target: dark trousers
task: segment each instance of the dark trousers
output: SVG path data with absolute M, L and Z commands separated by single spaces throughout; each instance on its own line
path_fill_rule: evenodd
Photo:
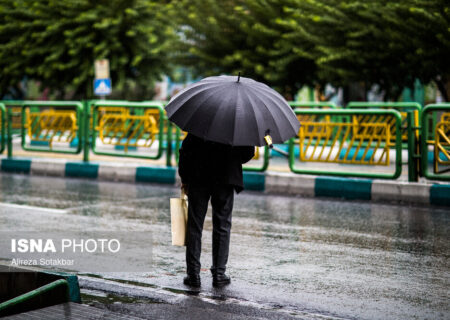
M 201 244 L 202 232 L 209 201 L 211 198 L 213 227 L 212 248 L 212 262 L 211 273 L 216 274 L 225 273 L 226 265 L 228 260 L 232 214 L 234 198 L 234 188 L 230 185 L 217 185 L 209 187 L 190 185 L 188 192 L 188 217 L 186 239 L 186 252 L 187 274 L 199 274 L 201 265 L 200 266 Z

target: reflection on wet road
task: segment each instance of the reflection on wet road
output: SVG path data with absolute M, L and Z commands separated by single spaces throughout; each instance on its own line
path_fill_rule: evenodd
M 450 245 L 450 211 L 445 208 L 408 207 L 395 205 L 299 198 L 244 193 L 236 197 L 233 219 L 232 240 L 228 271 L 233 281 L 229 287 L 218 291 L 211 287 L 211 278 L 208 271 L 211 261 L 211 217 L 209 211 L 205 224 L 202 260 L 202 287 L 200 296 L 251 304 L 290 312 L 294 314 L 336 318 L 381 319 L 442 319 L 450 317 L 449 299 L 450 277 L 449 249 Z M 99 273 L 103 278 L 126 281 L 174 292 L 183 292 L 187 289 L 181 283 L 184 272 L 184 248 L 170 246 L 170 227 L 169 198 L 179 195 L 177 188 L 151 185 L 115 183 L 2 174 L 0 178 L 0 230 L 31 230 L 36 231 L 73 229 L 78 230 L 115 230 L 135 232 L 142 231 L 152 233 L 152 250 L 147 252 L 146 244 L 142 244 L 142 255 L 151 252 L 153 260 L 146 273 Z M 140 256 L 134 260 L 123 263 L 139 263 Z

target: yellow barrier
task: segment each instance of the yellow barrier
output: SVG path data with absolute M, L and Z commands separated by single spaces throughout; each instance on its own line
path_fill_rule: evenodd
M 439 165 L 450 165 L 450 113 L 447 113 L 442 116 L 442 121 L 437 124 L 435 128 L 434 154 L 434 172 L 438 174 Z M 441 155 L 447 159 L 443 160 L 441 159 Z
M 98 121 L 100 121 L 100 120 L 103 115 L 110 114 L 119 114 L 124 115 L 124 116 L 129 114 L 129 109 L 124 107 L 120 108 L 121 107 L 99 107 L 98 110 Z M 90 126 L 91 130 L 94 128 L 93 123 L 93 117 L 91 117 L 90 120 Z
M 443 113 L 441 120 L 443 122 L 450 122 L 450 112 L 445 112 L 447 113 Z
M 437 123 L 434 129 L 434 140 L 426 140 L 426 145 L 433 145 L 434 149 L 433 150 L 434 157 L 433 162 L 433 167 L 434 173 L 440 173 L 439 165 L 450 165 L 450 112 L 442 113 L 441 121 Z M 447 158 L 443 160 L 442 157 Z
M 362 115 L 353 118 L 356 123 L 386 123 L 390 129 L 390 139 L 388 140 L 389 146 L 395 146 L 396 129 L 396 125 L 395 127 L 396 120 L 394 117 L 387 115 Z M 400 112 L 402 119 L 402 126 L 405 125 L 406 118 L 407 114 L 406 112 Z M 402 141 L 407 141 L 408 137 L 407 136 L 407 130 L 403 130 L 402 135 Z
M 156 120 L 158 124 L 160 120 L 160 114 L 158 110 L 154 109 L 147 109 L 144 114 L 147 116 L 155 117 L 153 118 Z M 164 122 L 163 133 L 166 134 L 167 134 L 168 128 L 167 122 Z M 183 136 L 182 140 L 184 137 L 187 133 Z M 158 127 L 158 131 L 159 133 L 159 129 Z
M 21 127 L 21 107 L 12 107 L 12 114 L 13 112 L 12 121 L 12 129 L 20 129 Z
M 255 147 L 255 153 L 253 158 L 251 159 L 254 160 L 258 160 L 260 156 L 260 154 L 259 147 Z
M 407 112 L 403 112 L 399 111 L 401 115 L 402 120 L 401 127 L 403 128 L 402 133 L 402 141 L 407 143 L 408 139 L 408 131 L 404 128 L 407 128 L 409 124 L 407 122 Z M 415 128 L 419 127 L 419 111 L 414 109 L 413 114 L 413 120 Z M 416 137 L 417 141 L 419 138 L 419 132 L 418 130 L 414 130 Z M 395 124 L 393 124 L 392 127 L 393 131 L 391 131 L 394 136 L 395 136 Z M 395 141 L 392 142 L 395 144 Z
M 96 128 L 99 134 L 99 137 L 103 144 L 109 145 L 122 146 L 124 147 L 125 152 L 127 152 L 129 147 L 143 147 L 150 148 L 156 139 L 156 136 L 159 132 L 158 126 L 155 117 L 146 115 L 129 115 L 128 113 L 120 112 L 115 113 L 106 113 L 102 115 Z
M 374 119 L 370 116 L 365 115 L 363 116 L 351 116 L 351 122 L 334 121 L 330 121 L 329 117 L 322 117 L 322 121 L 313 121 L 303 122 L 299 132 L 300 161 L 366 165 L 389 165 L 389 150 L 392 138 L 391 127 L 392 119 L 384 117 L 385 122 L 373 122 Z M 395 117 L 393 121 L 395 127 Z
M 12 123 L 11 128 L 14 129 L 21 129 L 21 107 L 11 107 L 12 113 Z M 0 124 L 0 129 L 1 127 L 1 122 Z
M 412 112 L 413 122 L 413 126 L 417 128 L 420 126 L 420 114 L 421 106 L 417 103 L 411 102 L 401 103 L 377 102 L 373 103 L 367 102 L 350 102 L 347 106 L 347 108 L 368 108 L 385 109 L 383 110 L 392 109 L 396 109 L 400 113 L 401 117 L 401 129 L 402 133 L 401 137 L 403 142 L 408 142 L 408 112 Z M 395 144 L 396 131 L 395 124 L 395 120 L 390 119 L 391 133 L 391 142 L 394 146 Z M 375 122 L 382 122 L 383 115 L 368 115 L 367 117 L 375 118 Z M 419 134 L 418 130 L 414 130 L 417 141 L 419 138 Z
M 315 122 L 319 120 L 317 119 L 323 119 L 327 122 L 330 122 L 331 117 L 327 115 L 323 117 L 319 118 L 320 117 L 316 115 L 312 115 L 302 114 L 301 115 L 297 115 L 297 118 L 301 124 L 308 122 Z
M 72 142 L 76 136 L 78 128 L 76 118 L 76 111 L 68 110 L 58 110 L 50 109 L 39 112 L 30 112 L 28 108 L 26 110 L 25 129 L 30 139 L 34 141 L 39 141 L 48 142 L 51 149 L 53 141 L 68 143 Z

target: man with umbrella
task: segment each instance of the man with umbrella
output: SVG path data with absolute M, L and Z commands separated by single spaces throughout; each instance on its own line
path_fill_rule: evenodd
M 272 143 L 280 143 L 298 134 L 300 125 L 294 113 L 282 96 L 266 85 L 248 78 L 224 76 L 206 78 L 185 88 L 172 98 L 166 107 L 168 118 L 182 129 L 189 133 L 185 139 L 180 150 L 179 173 L 182 180 L 182 186 L 187 192 L 189 204 L 186 243 L 187 276 L 184 280 L 185 284 L 196 287 L 200 287 L 200 270 L 201 236 L 208 203 L 210 199 L 213 210 L 213 261 L 211 269 L 213 276 L 213 285 L 218 286 L 229 284 L 231 280 L 225 273 L 228 256 L 234 191 L 239 192 L 243 190 L 242 164 L 250 160 L 254 154 L 254 146 L 272 145 Z
M 179 172 L 182 182 L 182 186 L 188 196 L 188 217 L 186 239 L 186 250 L 187 276 L 184 280 L 185 284 L 196 287 L 200 286 L 200 260 L 202 231 L 209 200 L 211 199 L 213 228 L 212 259 L 211 271 L 213 276 L 213 286 L 220 286 L 230 283 L 230 279 L 225 273 L 229 250 L 231 223 L 231 216 L 235 191 L 238 193 L 243 190 L 243 183 L 242 164 L 254 157 L 254 147 L 236 147 L 204 140 L 189 133 L 184 141 L 180 150 L 179 167 Z

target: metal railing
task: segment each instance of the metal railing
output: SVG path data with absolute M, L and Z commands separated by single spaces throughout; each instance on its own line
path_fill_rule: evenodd
M 81 142 L 81 135 L 83 107 L 81 103 L 76 101 L 14 101 L 16 102 L 7 101 L 6 116 L 7 143 L 8 157 L 12 157 L 13 139 L 13 135 L 19 131 L 22 149 L 28 151 L 33 151 L 72 154 L 80 154 L 82 145 Z M 17 119 L 20 120 L 21 125 L 17 128 Z
M 148 102 L 126 102 L 104 101 L 98 101 L 93 104 L 92 112 L 93 124 L 91 143 L 93 153 L 99 155 L 140 158 L 145 159 L 158 159 L 162 157 L 163 153 L 165 116 L 163 105 L 159 103 Z M 156 154 L 143 154 L 135 152 L 138 148 L 148 151 L 156 142 Z M 124 151 L 106 151 L 99 148 L 100 141 L 103 146 L 113 146 L 117 149 Z
M 266 171 L 269 165 L 270 151 L 269 147 L 265 146 L 266 147 L 263 147 L 262 157 L 262 161 L 260 166 L 256 166 L 250 165 L 243 166 L 243 170 L 246 171 L 258 172 L 262 172 Z M 260 148 L 258 146 L 255 150 L 255 156 L 252 161 L 261 158 L 260 152 Z
M 450 181 L 450 174 L 445 174 L 450 172 L 450 104 L 432 104 L 427 106 L 423 109 L 422 116 L 421 155 L 421 163 L 422 175 L 428 179 L 447 181 Z M 429 150 L 431 148 L 431 156 L 433 171 L 430 173 L 429 166 L 430 154 Z
M 396 133 L 400 132 L 401 116 L 396 110 L 368 110 L 364 109 L 342 110 L 324 110 L 308 109 L 300 110 L 295 110 L 296 116 L 309 116 L 310 120 L 302 123 L 300 128 L 298 137 L 289 140 L 289 166 L 292 172 L 304 174 L 329 175 L 391 179 L 397 179 L 401 174 L 401 136 L 392 132 L 392 123 Z M 296 165 L 294 147 L 295 142 L 298 143 L 300 163 L 333 163 L 341 165 L 352 165 L 352 170 L 339 168 L 335 170 L 330 170 L 328 165 L 326 169 L 312 169 L 308 167 L 300 168 Z M 372 173 L 355 171 L 354 166 L 368 165 L 377 166 L 388 166 L 390 162 L 390 148 L 395 150 L 394 173 Z M 383 120 L 389 119 L 389 123 L 382 121 L 374 122 L 373 117 L 384 117 Z
M 0 313 L 4 313 L 8 309 L 15 306 L 28 301 L 36 297 L 43 295 L 43 294 L 61 286 L 66 286 L 66 300 L 69 301 L 69 285 L 66 279 L 59 279 L 36 289 L 28 292 L 17 297 L 11 299 L 4 302 L 0 303 Z
M 419 163 L 420 153 L 419 146 L 421 123 L 421 118 L 422 108 L 420 104 L 415 102 L 350 102 L 347 106 L 348 109 L 355 108 L 380 109 L 384 110 L 389 109 L 397 110 L 401 114 L 402 122 L 401 126 L 402 138 L 402 148 L 408 150 L 408 157 L 402 164 L 408 164 L 408 181 L 417 181 L 420 174 L 420 168 Z M 392 133 L 395 133 L 395 127 L 391 122 Z M 381 121 L 382 119 L 377 118 L 376 121 Z
M 14 133 L 16 133 L 20 134 L 21 127 L 22 123 L 21 114 L 21 109 L 24 102 L 23 100 L 3 100 L 2 102 L 8 110 L 11 109 L 12 115 L 11 124 L 13 134 Z
M 82 149 L 81 139 L 82 129 L 82 121 L 83 107 L 81 103 L 76 101 L 60 101 L 50 102 L 24 101 L 21 107 L 21 118 L 22 122 L 21 131 L 21 142 L 23 150 L 30 151 L 50 152 L 54 153 L 79 154 Z M 54 147 L 54 142 L 60 142 L 65 146 Z M 34 142 L 42 147 L 33 147 Z M 34 110 L 30 109 L 34 106 Z M 49 146 L 46 148 L 41 146 Z
M 360 109 L 364 108 L 373 109 L 393 109 L 399 111 L 401 115 L 402 123 L 401 122 L 402 140 L 403 142 L 407 143 L 408 139 L 408 133 L 407 128 L 412 124 L 408 122 L 408 114 L 412 114 L 413 121 L 412 122 L 417 140 L 420 133 L 415 129 L 420 127 L 420 119 L 422 108 L 419 103 L 411 102 L 391 102 L 393 103 L 385 102 L 350 102 L 347 106 L 347 108 L 356 108 Z M 394 124 L 391 124 L 392 129 L 394 130 Z
M 437 180 L 450 180 L 449 170 L 450 162 L 450 104 L 429 105 L 424 110 L 418 103 L 349 103 L 346 109 L 341 109 L 332 103 L 290 102 L 301 124 L 298 136 L 282 146 L 289 156 L 289 169 L 295 173 L 395 179 L 401 174 L 402 164 L 408 164 L 408 181 L 417 181 L 419 176 Z M 83 161 L 89 161 L 89 154 L 158 160 L 164 157 L 167 167 L 178 163 L 178 152 L 185 134 L 167 119 L 162 101 L 141 102 L 92 100 L 88 101 L 3 101 L 0 105 L 0 154 L 7 149 L 9 158 L 13 156 L 13 140 L 20 138 L 22 150 L 29 151 L 75 154 L 83 153 Z M 244 166 L 244 170 L 263 172 L 267 170 L 271 156 L 270 150 L 266 147 L 260 149 L 252 162 Z M 375 167 L 374 172 L 359 172 L 354 168 Z M 402 163 L 402 149 L 408 152 L 408 160 Z M 328 169 L 327 164 L 338 166 L 337 170 Z M 393 172 L 384 172 L 388 167 Z M 351 170 L 343 169 L 350 166 Z
M 287 103 L 293 108 L 299 108 L 308 109 L 312 108 L 329 109 L 336 109 L 338 108 L 335 103 L 331 102 L 316 102 L 312 101 L 306 102 L 295 101 L 291 101 Z

